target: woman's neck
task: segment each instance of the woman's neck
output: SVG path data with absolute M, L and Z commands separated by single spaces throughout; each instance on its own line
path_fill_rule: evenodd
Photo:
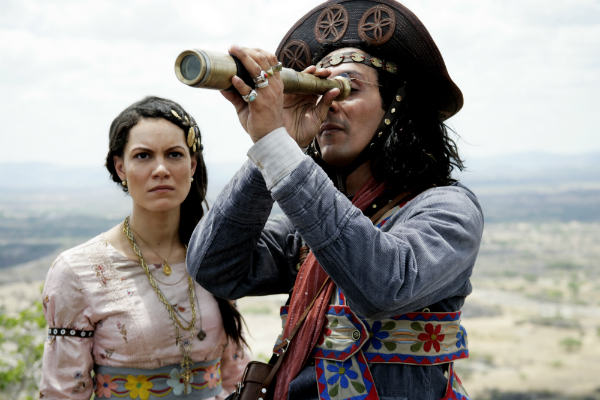
M 130 226 L 134 233 L 134 236 L 141 236 L 142 240 L 149 246 L 156 250 L 163 248 L 170 248 L 175 245 L 180 243 L 179 233 L 180 213 L 179 208 L 165 212 L 151 212 L 134 205 L 130 218 Z

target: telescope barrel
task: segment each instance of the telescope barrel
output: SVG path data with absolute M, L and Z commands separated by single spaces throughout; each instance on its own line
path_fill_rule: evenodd
M 230 55 L 195 49 L 183 51 L 177 58 L 175 62 L 175 74 L 181 82 L 192 87 L 227 90 L 232 88 L 231 79 L 236 74 L 250 86 L 255 86 L 252 79 L 239 60 Z M 289 93 L 312 94 L 322 94 L 333 88 L 340 88 L 340 93 L 335 100 L 344 100 L 350 93 L 350 82 L 348 78 L 342 77 L 336 77 L 332 79 L 322 79 L 310 74 L 300 72 L 284 67 L 279 74 L 284 85 L 284 92 Z

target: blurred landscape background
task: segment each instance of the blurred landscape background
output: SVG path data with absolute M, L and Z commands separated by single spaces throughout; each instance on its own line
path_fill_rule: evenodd
M 600 152 L 566 156 L 543 153 L 522 153 L 502 157 L 470 158 L 465 171 L 456 176 L 476 192 L 483 206 L 486 222 L 482 246 L 472 279 L 474 289 L 465 306 L 463 318 L 469 337 L 471 358 L 456 365 L 467 389 L 475 399 L 600 399 L 600 345 L 600 241 Z M 36 164 L 2 163 L 0 169 L 0 330 L 0 398 L 15 399 L 17 388 L 23 393 L 35 393 L 40 366 L 37 358 L 45 337 L 45 325 L 39 319 L 40 290 L 48 267 L 60 251 L 86 240 L 120 222 L 129 213 L 130 201 L 109 178 L 103 167 L 79 167 Z M 286 296 L 270 296 L 266 298 L 247 298 L 238 302 L 249 327 L 249 337 L 255 359 L 266 359 L 280 327 L 278 309 Z M 239 166 L 233 163 L 219 164 L 208 164 L 210 181 L 209 204 Z M 5 385 L 19 370 L 30 386 Z M 23 343 L 15 343 L 15 337 L 30 338 Z M 10 318 L 21 318 L 21 323 L 9 323 Z

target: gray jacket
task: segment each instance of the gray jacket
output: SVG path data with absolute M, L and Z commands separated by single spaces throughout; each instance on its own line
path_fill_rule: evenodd
M 335 188 L 323 170 L 308 158 L 303 161 L 269 191 L 259 170 L 249 160 L 241 169 L 222 192 L 211 209 L 198 225 L 190 241 L 187 260 L 189 272 L 202 285 L 217 296 L 233 299 L 249 295 L 261 295 L 290 292 L 297 272 L 298 252 L 302 239 L 309 246 L 324 269 L 345 295 L 349 306 L 358 315 L 372 320 L 427 308 L 438 312 L 459 310 L 471 290 L 470 277 L 479 248 L 483 227 L 482 211 L 474 194 L 460 184 L 429 189 L 416 196 L 397 212 L 380 228 L 376 228 L 369 219 Z M 415 366 L 396 364 L 374 364 L 370 366 L 380 399 L 440 399 L 445 389 L 444 366 Z M 289 399 L 318 399 L 313 366 L 307 366 L 290 385 Z M 268 219 L 275 200 L 285 215 Z

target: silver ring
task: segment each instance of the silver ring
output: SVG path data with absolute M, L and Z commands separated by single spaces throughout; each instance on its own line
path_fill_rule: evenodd
M 274 72 L 279 72 L 281 71 L 283 67 L 281 62 L 278 62 L 277 64 L 269 68 L 266 73 L 267 73 L 268 76 L 273 76 L 274 74 Z
M 245 102 L 250 103 L 256 100 L 258 93 L 253 89 L 246 95 L 242 95 L 242 98 Z
M 260 82 L 256 83 L 256 88 L 263 88 L 268 86 L 269 84 L 268 80 L 266 78 L 265 80 Z
M 268 75 L 267 74 L 264 70 L 261 70 L 257 76 L 253 78 L 254 83 L 257 84 L 261 83 L 267 80 Z

